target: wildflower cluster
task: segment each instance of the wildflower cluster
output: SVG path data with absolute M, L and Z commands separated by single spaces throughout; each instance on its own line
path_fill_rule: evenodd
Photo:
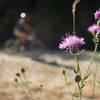
M 88 28 L 88 30 L 94 37 L 95 40 L 96 38 L 97 43 L 100 39 L 100 9 L 98 12 L 97 10 L 94 14 L 95 19 L 97 22 L 98 23 L 94 24 Z
M 93 41 L 95 45 L 95 48 L 93 57 L 93 61 L 97 62 L 96 61 L 95 59 L 97 58 L 97 50 L 100 39 L 100 10 L 99 10 L 94 13 L 94 17 L 97 23 L 96 24 L 89 27 L 88 30 L 90 32 L 93 34 L 94 38 L 95 41 Z M 97 66 L 96 64 L 95 69 L 93 73 L 93 77 L 94 75 L 93 80 L 93 85 L 92 94 L 93 100 L 94 100 L 95 92 L 96 80 Z
M 32 82 L 28 80 L 27 79 L 26 74 L 26 70 L 23 68 L 21 68 L 21 71 L 16 73 L 16 79 L 15 77 L 14 82 L 17 84 L 15 84 L 17 88 L 18 86 L 22 87 L 23 91 L 25 91 L 27 94 L 29 98 L 29 100 L 34 100 L 33 97 L 31 89 L 29 86 L 29 84 L 32 84 Z M 39 100 L 41 100 L 43 87 L 43 84 L 40 84 L 40 89 L 39 87 L 40 93 L 40 95 Z
M 23 68 L 21 68 L 21 72 L 19 73 L 20 72 L 16 73 L 16 78 L 14 80 L 17 86 L 22 86 L 23 90 L 25 90 L 30 99 L 31 100 L 33 100 L 32 93 L 29 87 L 29 84 L 27 84 L 32 82 L 28 81 L 27 80 L 25 72 L 25 69 Z
M 96 56 L 97 48 L 98 48 L 98 44 L 100 40 L 100 9 L 98 12 L 97 10 L 94 14 L 95 19 L 97 22 L 98 23 L 91 25 L 93 26 L 88 27 L 88 31 L 93 35 L 94 39 L 93 39 L 95 46 L 95 48 L 89 63 L 87 67 L 86 73 L 82 76 L 79 63 L 78 56 L 84 52 L 84 50 L 81 51 L 79 50 L 80 46 L 84 45 L 85 43 L 85 42 L 84 38 L 77 36 L 75 32 L 75 20 L 73 20 L 73 33 L 71 34 L 66 34 L 65 37 L 62 37 L 62 40 L 60 44 L 59 45 L 59 49 L 63 49 L 67 52 L 70 51 L 70 52 L 74 57 L 76 64 L 74 68 L 73 69 L 75 74 L 75 78 L 74 79 L 78 86 L 79 91 L 79 95 L 75 94 L 74 95 L 70 89 L 70 86 L 67 82 L 67 85 L 71 95 L 75 97 L 79 97 L 80 99 L 81 100 L 82 98 L 82 90 L 85 85 L 85 82 L 86 80 L 90 75 L 91 74 L 90 67 Z M 93 91 L 93 100 L 94 100 L 95 88 L 96 73 L 96 70 L 94 73 L 95 77 L 94 75 Z M 65 80 L 67 79 L 66 76 L 66 72 L 64 71 L 62 72 L 65 78 Z M 72 15 L 75 16 L 75 14 Z M 75 19 L 74 17 L 73 19 Z M 73 100 L 73 98 L 71 99 Z M 77 0 L 76 1 L 77 3 Z
M 79 52 L 79 47 L 84 44 L 85 44 L 84 38 L 80 38 L 74 34 L 66 34 L 66 35 L 65 39 L 63 36 L 61 43 L 59 45 L 60 50 L 61 49 L 65 49 L 67 53 L 68 50 L 70 50 L 71 53 L 74 54 Z

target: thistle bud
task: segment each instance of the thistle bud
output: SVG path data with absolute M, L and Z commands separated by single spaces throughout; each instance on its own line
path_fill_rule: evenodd
M 82 80 L 81 79 L 80 75 L 76 75 L 74 80 L 76 80 L 74 81 L 78 83 Z
M 23 68 L 21 68 L 21 72 L 24 73 L 25 73 L 25 69 Z
M 62 74 L 64 74 L 65 76 L 66 72 L 65 69 L 64 71 L 63 69 Z
M 20 73 L 16 73 L 16 76 L 19 77 L 20 77 Z
M 43 88 L 43 84 L 42 85 L 41 83 L 40 88 Z
M 74 55 L 75 54 L 79 52 L 79 48 L 77 47 L 73 48 L 70 50 L 70 53 Z
M 16 78 L 13 80 L 16 82 L 18 82 L 18 79 Z

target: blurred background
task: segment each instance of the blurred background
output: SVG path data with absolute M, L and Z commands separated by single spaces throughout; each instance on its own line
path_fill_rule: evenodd
M 29 100 L 29 98 L 26 94 L 28 85 L 32 93 L 34 100 L 71 100 L 71 96 L 66 86 L 66 82 L 67 82 L 69 88 L 69 83 L 71 83 L 70 86 L 72 93 L 78 93 L 77 85 L 74 79 L 73 67 L 76 65 L 73 57 L 74 56 L 59 49 L 58 46 L 61 41 L 62 35 L 65 35 L 65 33 L 72 33 L 73 31 L 72 5 L 75 0 L 0 0 L 0 100 Z M 100 8 L 100 0 L 80 0 L 80 2 L 77 6 L 76 11 L 76 31 L 78 36 L 85 38 L 86 44 L 82 46 L 82 50 L 84 48 L 88 51 L 78 57 L 80 61 L 79 64 L 82 71 L 82 76 L 86 72 L 92 53 L 91 51 L 94 49 L 94 45 L 92 41 L 92 36 L 87 30 L 88 27 L 95 23 L 96 23 L 94 17 L 94 12 Z M 93 73 L 87 81 L 83 91 L 83 100 L 91 100 L 93 96 L 92 93 L 94 71 L 97 65 L 96 83 L 100 81 L 100 53 L 98 52 L 97 56 L 99 56 L 95 59 L 96 63 L 91 66 L 91 73 Z M 99 84 L 96 84 L 95 99 L 96 100 L 100 100 L 100 88 Z M 25 68 L 25 77 L 26 81 L 24 82 L 21 71 L 22 68 Z M 62 71 L 65 70 L 68 82 L 63 78 Z M 18 83 L 17 85 L 14 78 L 18 78 Z M 16 73 L 20 73 L 21 77 L 17 76 L 16 77 Z M 25 88 L 26 92 L 24 91 L 23 87 L 25 82 Z M 43 89 L 39 87 L 43 83 Z M 100 50 L 100 45 L 99 48 Z
M 72 32 L 72 4 L 74 0 L 0 0 L 0 49 L 6 46 L 7 48 L 9 44 L 8 41 L 11 40 L 10 43 L 11 45 L 11 42 L 16 40 L 18 43 L 18 37 L 22 44 L 24 44 L 25 41 L 29 39 L 30 41 L 31 39 L 29 38 L 33 35 L 29 35 L 30 33 L 35 34 L 32 39 L 35 38 L 34 41 L 40 41 L 37 43 L 41 46 L 42 44 L 44 48 L 51 49 L 58 49 L 58 45 L 61 40 L 62 35 L 63 35 L 67 32 L 73 33 Z M 92 36 L 87 31 L 87 27 L 95 23 L 95 20 L 93 14 L 95 11 L 99 9 L 100 5 L 100 0 L 94 0 L 96 1 L 88 0 L 81 0 L 80 4 L 78 4 L 76 14 L 76 31 L 78 35 L 83 37 L 85 38 L 87 43 L 84 47 L 88 50 L 93 50 L 94 46 L 93 47 Z M 20 13 L 25 12 L 25 16 L 26 16 L 28 17 L 23 21 L 25 22 L 24 25 L 26 26 L 23 26 L 23 22 L 22 22 Z M 20 35 L 22 36 L 21 38 L 17 35 L 16 34 L 22 32 L 26 34 L 28 34 L 26 35 Z M 27 37 L 28 35 L 31 36 L 27 38 Z M 24 16 L 24 15 L 22 15 L 23 18 Z M 16 32 L 17 29 L 17 33 Z

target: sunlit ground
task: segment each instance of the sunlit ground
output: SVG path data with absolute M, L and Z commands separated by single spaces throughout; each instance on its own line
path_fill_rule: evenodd
M 16 76 L 16 72 L 20 72 L 21 67 L 25 68 L 26 72 L 25 73 L 27 77 L 27 80 L 31 81 L 33 83 L 29 83 L 29 86 L 32 92 L 32 93 L 34 100 L 40 100 L 40 84 L 43 84 L 43 89 L 41 95 L 41 100 L 71 100 L 71 97 L 66 86 L 65 87 L 65 82 L 64 78 L 62 74 L 62 70 L 65 69 L 66 71 L 68 80 L 72 82 L 71 85 L 71 89 L 73 93 L 76 92 L 78 92 L 77 88 L 77 84 L 74 81 L 74 74 L 72 68 L 75 64 L 75 63 L 72 56 L 69 54 L 65 54 L 64 52 L 56 51 L 36 51 L 29 53 L 31 52 L 26 52 L 14 54 L 9 54 L 3 51 L 1 52 L 0 53 L 0 100 L 29 100 L 29 98 L 25 91 L 21 86 L 17 86 L 16 88 L 16 82 L 15 84 L 14 79 Z M 83 100 L 91 100 L 93 82 L 93 79 L 92 74 L 86 82 L 86 85 L 83 91 Z M 80 65 L 82 72 L 83 75 L 85 71 L 86 71 L 88 63 L 92 53 L 90 52 L 86 52 L 85 55 L 80 56 Z M 100 100 L 100 87 L 96 82 L 96 89 L 95 100 Z M 97 75 L 97 80 L 100 80 L 100 69 L 99 60 L 98 58 L 97 64 L 98 68 Z M 94 66 L 95 68 L 95 62 L 91 68 L 92 71 Z M 78 98 L 75 98 L 75 100 L 78 100 Z

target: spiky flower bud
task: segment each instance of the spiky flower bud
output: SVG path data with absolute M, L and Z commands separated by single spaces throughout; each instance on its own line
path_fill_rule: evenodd
M 41 84 L 40 87 L 41 89 L 43 86 L 43 84 Z
M 13 80 L 16 82 L 18 82 L 18 79 L 16 78 Z
M 76 75 L 74 80 L 76 80 L 74 81 L 78 83 L 82 80 L 81 79 L 80 75 Z
M 19 77 L 20 77 L 20 73 L 16 73 L 16 76 Z
M 23 68 L 21 68 L 21 72 L 24 73 L 25 73 L 25 69 Z
M 66 72 L 65 69 L 64 71 L 63 69 L 62 74 L 64 74 L 65 76 Z

